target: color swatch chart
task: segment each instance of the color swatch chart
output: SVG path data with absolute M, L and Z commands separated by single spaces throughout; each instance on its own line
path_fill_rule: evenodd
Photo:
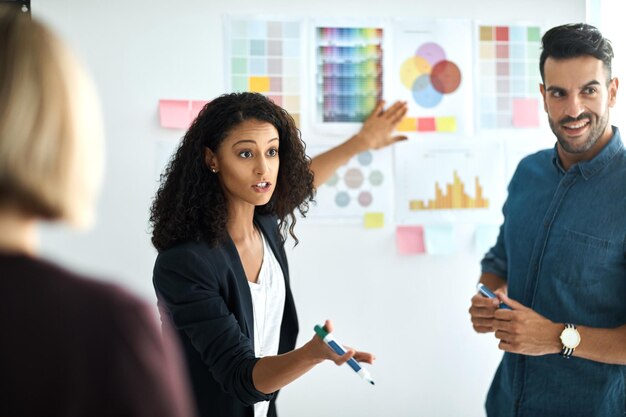
M 282 21 L 235 19 L 231 18 L 225 25 L 226 29 L 227 51 L 230 55 L 226 62 L 229 67 L 225 74 L 230 74 L 230 91 L 249 91 L 263 93 L 276 103 L 286 109 L 300 126 L 301 105 L 300 98 L 302 93 L 301 88 L 301 21 Z
M 539 126 L 539 118 L 541 109 L 539 87 L 540 82 L 539 61 L 541 42 L 541 31 L 539 26 L 525 26 L 521 25 L 503 26 L 477 25 L 478 42 L 477 77 L 477 89 L 478 127 L 485 129 L 512 128 L 531 128 Z
M 383 30 L 379 28 L 316 27 L 316 49 L 317 75 L 316 82 L 317 122 L 329 123 L 338 122 L 362 122 L 373 110 L 377 101 L 382 98 L 383 84 L 383 69 L 382 65 L 383 53 L 382 45 L 383 37 Z

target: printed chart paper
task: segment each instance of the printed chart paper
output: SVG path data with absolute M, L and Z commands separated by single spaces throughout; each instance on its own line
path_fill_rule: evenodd
M 298 20 L 291 20 L 235 17 L 231 16 L 224 21 L 225 39 L 227 91 L 248 91 L 262 93 L 289 112 L 300 127 L 301 109 L 302 85 L 301 64 L 303 60 L 302 33 L 302 22 Z
M 472 130 L 471 104 L 472 100 L 472 85 L 471 24 L 469 20 L 446 20 L 433 20 L 397 21 L 393 23 L 394 56 L 390 90 L 393 96 L 409 102 L 409 111 L 406 117 L 401 123 L 398 130 L 407 133 L 467 133 Z
M 389 147 L 375 151 L 368 151 L 355 156 L 346 164 L 338 169 L 336 173 L 324 184 L 319 187 L 315 198 L 316 202 L 311 204 L 308 217 L 319 221 L 361 224 L 367 228 L 376 228 L 392 223 L 393 209 L 392 152 Z M 311 147 L 308 151 L 312 157 L 327 149 L 326 148 Z
M 539 25 L 493 25 L 477 23 L 475 28 L 476 56 L 476 89 L 477 125 L 481 129 L 526 128 L 536 128 L 540 126 L 540 113 L 543 109 L 539 89 L 540 80 L 539 63 L 541 40 L 541 30 Z
M 378 100 L 382 98 L 383 88 L 383 29 L 379 27 L 343 27 L 327 25 L 315 26 L 315 61 L 316 71 L 315 92 L 316 102 L 316 123 L 360 123 L 372 112 Z
M 396 221 L 398 225 L 406 225 L 463 222 L 485 222 L 498 221 L 505 196 L 503 150 L 500 142 L 485 141 L 460 144 L 456 140 L 426 144 L 409 141 L 395 151 Z

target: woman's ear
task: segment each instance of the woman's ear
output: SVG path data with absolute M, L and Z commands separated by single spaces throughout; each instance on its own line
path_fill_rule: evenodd
M 205 148 L 205 163 L 206 165 L 213 173 L 217 173 L 219 170 L 217 159 L 214 153 L 210 148 L 206 147 Z

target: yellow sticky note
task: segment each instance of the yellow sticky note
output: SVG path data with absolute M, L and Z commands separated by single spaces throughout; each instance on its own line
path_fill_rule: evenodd
M 257 92 L 261 93 L 270 91 L 270 77 L 256 77 L 252 76 L 254 77 L 249 77 L 249 88 L 250 92 Z
M 384 225 L 384 213 L 373 212 L 371 213 L 366 213 L 364 216 L 364 226 L 366 229 L 377 228 L 382 228 Z
M 417 131 L 417 120 L 416 118 L 408 117 L 403 118 L 396 128 L 397 131 L 402 132 L 413 132 Z
M 436 131 L 439 132 L 456 132 L 457 128 L 456 123 L 456 118 L 454 117 L 437 117 L 436 120 Z

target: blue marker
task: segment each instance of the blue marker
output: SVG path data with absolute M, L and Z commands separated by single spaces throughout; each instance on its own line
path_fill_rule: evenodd
M 314 329 L 316 333 L 333 351 L 339 355 L 343 355 L 347 352 L 343 348 L 334 338 L 332 334 L 328 332 L 321 326 L 315 325 Z M 368 371 L 360 366 L 358 362 L 354 358 L 350 358 L 347 363 L 360 377 L 368 382 L 373 385 L 375 384 Z
M 478 283 L 477 285 L 477 289 L 480 293 L 489 298 L 496 298 L 498 297 L 483 284 L 482 283 Z M 500 308 L 512 310 L 509 306 L 502 302 L 500 302 L 499 307 Z

